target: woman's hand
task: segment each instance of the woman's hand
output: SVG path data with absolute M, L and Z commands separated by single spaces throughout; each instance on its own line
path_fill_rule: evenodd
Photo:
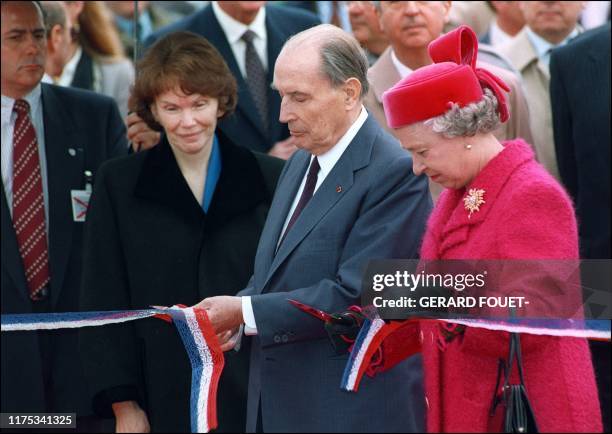
M 121 402 L 113 403 L 112 407 L 116 420 L 116 433 L 150 433 L 150 427 L 147 415 L 140 407 L 136 401 L 123 401 Z

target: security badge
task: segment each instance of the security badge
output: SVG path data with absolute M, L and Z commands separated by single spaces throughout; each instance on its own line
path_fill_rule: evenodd
M 88 210 L 89 204 L 92 188 L 92 172 L 88 170 L 84 172 L 86 181 L 85 186 L 85 190 L 71 190 L 71 197 L 73 220 L 75 222 L 85 222 L 87 210 Z

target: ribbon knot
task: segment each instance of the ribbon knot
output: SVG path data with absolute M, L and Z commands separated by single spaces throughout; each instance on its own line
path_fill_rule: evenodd
M 510 89 L 504 81 L 486 69 L 476 67 L 478 51 L 478 41 L 475 33 L 469 26 L 463 25 L 431 42 L 428 48 L 430 56 L 435 63 L 448 62 L 452 62 L 461 65 L 467 65 L 471 67 L 479 81 L 482 88 L 489 88 L 495 96 L 498 102 L 498 106 L 497 110 L 503 123 L 509 119 L 509 112 L 504 91 L 509 93 Z

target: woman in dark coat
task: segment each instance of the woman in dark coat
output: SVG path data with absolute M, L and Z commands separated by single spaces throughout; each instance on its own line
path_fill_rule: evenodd
M 138 309 L 152 306 L 192 305 L 206 297 L 235 293 L 246 285 L 251 274 L 258 240 L 264 224 L 276 182 L 282 168 L 282 161 L 235 146 L 216 130 L 217 120 L 232 113 L 236 103 L 236 86 L 233 76 L 217 51 L 204 39 L 188 32 L 178 32 L 158 41 L 138 64 L 138 74 L 133 93 L 133 108 L 150 127 L 165 133 L 159 145 L 149 150 L 109 162 L 98 173 L 87 219 L 83 287 L 80 307 L 85 311 Z M 93 395 L 93 407 L 98 413 L 116 417 L 117 431 L 189 431 L 190 363 L 174 325 L 152 318 L 131 323 L 83 329 L 80 338 L 82 357 Z M 238 352 L 228 351 L 218 393 L 219 431 L 244 431 L 249 348 Z

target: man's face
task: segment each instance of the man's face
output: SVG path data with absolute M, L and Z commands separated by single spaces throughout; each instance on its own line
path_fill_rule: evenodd
M 58 59 L 59 65 L 61 65 L 61 70 L 68 63 L 71 58 L 72 52 L 72 24 L 67 15 L 66 20 L 64 24 L 61 29 L 58 39 L 56 48 Z
M 580 1 L 520 1 L 520 7 L 524 16 L 527 25 L 538 35 L 552 42 L 557 43 L 564 39 L 575 27 L 580 14 L 584 7 L 584 2 Z
M 405 49 L 423 49 L 441 34 L 445 23 L 448 19 L 448 14 L 450 7 L 450 2 L 446 1 L 380 1 L 380 23 L 391 44 L 395 47 L 401 47 Z
M 302 46 L 282 51 L 276 62 L 273 86 L 279 91 L 281 99 L 280 122 L 287 123 L 291 135 L 296 146 L 315 155 L 320 155 L 333 147 L 342 135 L 348 122 L 348 114 L 345 102 L 346 94 L 342 87 L 333 87 L 329 79 L 321 72 L 320 56 L 316 47 L 305 47 Z
M 259 11 L 266 3 L 265 1 L 223 1 L 218 3 L 219 7 L 234 19 L 246 25 L 251 24 L 257 15 Z
M 30 92 L 41 80 L 44 72 L 46 49 L 46 35 L 41 14 L 36 6 L 31 2 L 2 2 L 1 11 L 1 78 L 2 94 L 15 98 L 19 98 Z
M 369 1 L 348 1 L 348 7 L 349 17 L 353 35 L 358 40 L 361 45 L 365 45 L 372 37 L 377 37 L 381 31 L 374 5 Z

